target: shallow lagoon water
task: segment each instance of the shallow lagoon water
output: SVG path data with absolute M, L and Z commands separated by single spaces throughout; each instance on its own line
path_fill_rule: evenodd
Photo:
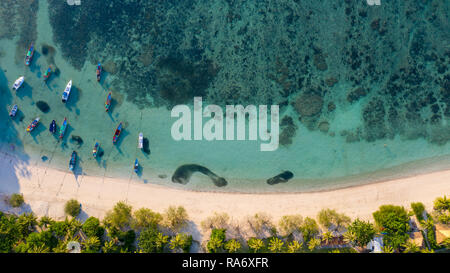
M 99 84 L 95 77 L 95 64 L 86 61 L 80 70 L 73 67 L 62 55 L 62 51 L 54 41 L 48 15 L 48 3 L 40 0 L 37 18 L 37 30 L 36 51 L 31 67 L 25 67 L 21 58 L 15 55 L 17 38 L 0 40 L 1 132 L 1 150 L 26 155 L 31 163 L 67 171 L 71 152 L 77 150 L 79 157 L 74 176 L 89 175 L 127 178 L 136 183 L 152 183 L 185 189 L 239 192 L 284 192 L 321 190 L 367 183 L 449 168 L 450 164 L 450 143 L 436 145 L 423 138 L 408 140 L 398 135 L 392 138 L 379 139 L 369 142 L 363 141 L 349 142 L 339 132 L 363 126 L 361 111 L 370 99 L 366 97 L 350 105 L 344 105 L 337 108 L 327 134 L 318 130 L 311 131 L 302 123 L 297 124 L 297 130 L 291 145 L 281 146 L 275 152 L 261 152 L 259 141 L 173 141 L 170 131 L 174 120 L 167 107 L 139 107 L 127 98 L 127 93 L 123 90 L 116 91 L 112 84 L 121 78 L 105 72 Z M 176 169 L 183 164 L 197 164 L 206 167 L 219 176 L 227 179 L 227 186 L 218 188 L 205 176 L 195 172 L 187 185 L 174 184 L 170 178 Z M 44 44 L 57 49 L 52 61 L 56 64 L 60 73 L 51 77 L 46 85 L 43 81 L 43 73 L 48 68 L 49 56 L 43 55 L 42 48 Z M 63 140 L 59 141 L 56 133 L 53 137 L 48 130 L 51 120 L 56 120 L 58 130 L 65 116 L 69 125 Z M 283 172 L 290 171 L 295 175 L 293 179 L 277 185 L 267 185 L 266 180 Z M 61 103 L 61 95 L 69 79 L 73 81 L 73 87 L 68 103 Z M 150 151 L 149 155 L 138 148 L 138 136 L 141 131 L 148 140 Z M 25 78 L 25 85 L 17 93 L 10 88 L 16 79 L 23 74 Z M 112 137 L 119 122 L 123 122 L 124 129 L 117 144 L 113 146 Z M 30 134 L 25 131 L 26 126 L 37 116 L 41 118 L 39 126 Z M 19 104 L 19 114 L 11 120 L 7 114 L 12 104 Z M 107 113 L 104 109 L 104 104 L 111 89 L 113 100 L 111 110 Z M 35 104 L 39 101 L 45 101 L 50 107 L 49 113 L 42 113 Z M 101 158 L 93 158 L 92 151 L 95 142 L 99 142 Z M 133 170 L 133 163 L 137 157 L 142 168 L 137 175 Z M 289 107 L 282 110 L 283 115 L 296 116 L 295 110 Z M 441 126 L 446 127 L 448 119 L 443 118 Z M 345 94 L 347 87 L 343 83 L 340 87 Z M 72 140 L 78 136 L 82 139 L 82 143 Z

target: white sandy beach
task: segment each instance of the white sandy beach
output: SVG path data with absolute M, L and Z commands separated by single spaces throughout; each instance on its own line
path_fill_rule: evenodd
M 0 202 L 0 210 L 18 213 L 22 211 L 32 211 L 39 216 L 47 215 L 56 219 L 65 219 L 63 208 L 67 200 L 74 198 L 82 203 L 83 214 L 79 217 L 84 219 L 90 216 L 102 218 L 107 210 L 111 209 L 117 201 L 125 201 L 135 209 L 146 207 L 158 212 L 162 212 L 171 205 L 180 205 L 185 207 L 191 220 L 198 226 L 202 220 L 216 212 L 226 212 L 236 220 L 243 219 L 248 215 L 252 215 L 258 212 L 264 212 L 272 216 L 275 221 L 283 215 L 296 214 L 315 217 L 319 210 L 323 208 L 330 208 L 346 214 L 351 217 L 372 220 L 372 214 L 380 205 L 387 204 L 402 205 L 409 208 L 411 202 L 423 202 L 427 208 L 431 209 L 433 200 L 437 197 L 450 194 L 450 170 L 443 171 L 401 179 L 328 191 L 309 193 L 281 194 L 247 194 L 186 191 L 150 184 L 144 184 L 122 179 L 96 177 L 81 175 L 76 179 L 72 173 L 30 165 L 21 161 L 13 155 L 2 153 L 0 161 L 0 196 L 6 196 L 15 192 L 23 193 L 26 203 L 22 209 L 13 209 L 4 202 Z

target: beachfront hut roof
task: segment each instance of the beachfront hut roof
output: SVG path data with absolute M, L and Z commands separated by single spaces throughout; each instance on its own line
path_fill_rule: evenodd
M 410 241 L 414 243 L 420 247 L 422 247 L 424 242 L 424 238 L 423 237 L 422 232 L 418 231 L 416 232 L 412 232 L 410 235 Z
M 371 250 L 371 253 L 382 253 L 383 243 L 383 238 L 380 236 L 376 236 L 368 243 L 367 248 Z
M 449 225 L 437 224 L 435 225 L 436 231 L 436 241 L 439 245 L 440 244 L 447 238 L 450 238 L 450 227 Z

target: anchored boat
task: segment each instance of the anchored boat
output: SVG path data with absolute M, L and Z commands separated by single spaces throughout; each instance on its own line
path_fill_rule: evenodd
M 105 104 L 105 108 L 106 112 L 108 112 L 110 108 L 111 102 L 111 93 L 110 91 L 107 97 L 106 103 Z
M 97 142 L 96 142 L 93 149 L 93 157 L 96 158 L 97 156 L 98 151 L 99 147 L 99 143 Z
M 138 173 L 139 167 L 138 159 L 136 159 L 134 165 L 134 170 L 137 174 Z
M 122 123 L 120 123 L 117 128 L 113 137 L 113 144 L 115 144 L 118 139 L 119 136 L 122 130 Z
M 27 127 L 26 131 L 29 132 L 33 131 L 35 129 L 39 122 L 40 118 L 38 117 Z
M 12 108 L 9 114 L 10 117 L 15 117 L 16 114 L 18 110 L 18 107 L 16 103 Z
M 28 51 L 26 56 L 25 59 L 25 63 L 28 67 L 31 63 L 31 61 L 34 54 L 34 45 L 32 42 L 31 44 Z
M 138 142 L 138 148 L 141 149 L 143 148 L 143 134 L 142 131 L 139 135 Z
M 64 103 L 68 100 L 70 93 L 72 85 L 72 80 L 70 80 L 67 85 L 62 95 L 62 102 Z
M 66 117 L 65 117 L 61 127 L 60 130 L 59 137 L 61 140 L 64 136 L 67 126 L 67 121 Z
M 48 80 L 52 72 L 51 67 L 49 67 L 44 74 L 44 75 L 43 77 L 45 82 Z
M 53 119 L 49 127 L 49 130 L 53 135 L 56 131 L 56 121 L 54 120 Z
M 17 91 L 22 85 L 24 81 L 24 76 L 22 76 L 18 78 L 15 82 L 12 88 L 12 89 Z
M 77 155 L 76 151 L 73 151 L 71 157 L 69 164 L 69 170 L 73 171 L 76 164 L 77 156 Z
M 97 81 L 99 82 L 101 77 L 102 68 L 100 63 L 99 62 L 96 70 Z

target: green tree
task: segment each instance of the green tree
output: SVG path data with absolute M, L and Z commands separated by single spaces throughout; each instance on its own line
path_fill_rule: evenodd
M 431 248 L 434 249 L 438 247 L 437 244 L 435 231 L 434 222 L 432 218 L 430 217 L 426 220 L 427 221 L 423 220 L 420 222 L 422 227 L 426 230 L 426 238 Z
M 320 247 L 321 243 L 321 240 L 317 238 L 311 238 L 313 239 L 309 240 L 308 245 L 308 249 L 311 251 L 315 250 L 316 248 Z
M 145 228 L 156 227 L 161 223 L 162 219 L 162 215 L 147 208 L 142 208 L 134 212 L 134 215 L 133 228 L 140 230 Z
M 304 240 L 307 241 L 308 241 L 315 237 L 319 232 L 319 228 L 315 220 L 311 218 L 307 217 L 306 217 L 301 227 L 301 231 L 303 235 Z
M 43 250 L 47 249 L 47 252 L 50 252 L 53 248 L 57 246 L 58 242 L 58 240 L 53 235 L 50 231 L 43 231 L 39 233 L 37 232 L 30 233 L 26 240 L 26 246 L 27 252 L 32 253 L 37 250 Z
M 191 235 L 184 233 L 179 233 L 171 239 L 169 244 L 169 248 L 173 250 L 180 250 L 184 252 L 184 253 L 188 253 L 190 248 L 192 244 L 192 235 Z
M 345 243 L 349 244 L 354 245 L 357 239 L 357 237 L 354 231 L 350 230 L 347 230 L 343 235 L 343 239 Z
M 44 216 L 40 218 L 38 222 L 38 226 L 41 228 L 47 228 L 47 227 L 55 222 L 54 220 L 47 216 Z
M 230 239 L 232 240 L 229 240 L 225 243 L 224 248 L 229 253 L 234 253 L 238 252 L 241 248 L 241 243 L 235 239 Z
M 201 222 L 201 226 L 203 230 L 218 229 L 227 229 L 230 218 L 228 214 L 226 213 L 222 213 L 214 212 L 213 216 L 210 216 Z
M 112 239 L 114 240 L 105 241 L 103 246 L 102 247 L 102 252 L 105 253 L 118 253 L 120 250 L 119 246 L 117 245 L 117 241 L 116 239 Z
M 446 199 L 448 198 L 445 196 L 441 197 L 439 197 L 435 199 L 434 204 L 434 210 L 441 211 L 446 211 L 450 210 L 450 199 Z
M 409 236 L 407 233 L 410 229 L 409 224 L 409 217 L 407 211 L 403 207 L 391 205 L 384 205 L 379 208 L 380 209 L 372 214 L 378 227 L 380 228 L 384 235 L 383 237 L 383 241 L 385 245 L 393 247 L 395 249 L 397 249 L 408 240 Z
M 96 237 L 99 239 L 101 239 L 103 237 L 105 229 L 100 225 L 100 222 L 98 218 L 90 216 L 83 224 L 82 227 L 82 231 L 89 237 Z
M 418 202 L 416 203 L 411 203 L 411 207 L 416 217 L 419 221 L 423 220 L 423 212 L 425 211 L 425 207 L 423 203 Z
M 294 253 L 299 252 L 300 248 L 301 250 L 302 244 L 302 243 L 297 242 L 299 241 L 294 240 L 287 243 L 287 252 L 290 253 Z
M 98 237 L 96 236 L 91 236 L 93 237 L 88 237 L 82 244 L 84 249 L 81 251 L 84 253 L 98 253 L 100 250 L 102 245 Z
M 20 239 L 25 238 L 31 233 L 34 232 L 37 224 L 37 219 L 32 212 L 28 214 L 23 214 L 18 217 L 17 218 L 15 222 L 21 235 Z
M 348 227 L 348 231 L 354 234 L 353 241 L 356 245 L 360 247 L 364 247 L 373 239 L 376 232 L 374 226 L 369 222 L 362 221 L 358 219 L 355 219 Z
M 221 251 L 224 245 L 226 237 L 225 232 L 226 234 L 226 230 L 224 229 L 213 229 L 210 236 L 210 240 L 207 243 L 207 251 L 210 253 L 216 253 Z
M 268 248 L 271 252 L 276 253 L 281 253 L 283 249 L 284 243 L 283 241 L 276 237 L 273 237 L 269 239 Z
M 13 193 L 9 199 L 9 204 L 13 207 L 20 207 L 24 202 L 24 198 L 22 194 L 14 193 L 14 195 Z
M 18 241 L 23 238 L 22 230 L 16 223 L 17 217 L 13 215 L 5 215 L 0 212 L 0 253 L 7 253 L 12 252 L 14 244 Z
M 145 253 L 162 253 L 165 245 L 167 244 L 168 240 L 168 236 L 166 236 L 153 227 L 151 227 L 143 230 L 140 234 L 138 238 L 138 245 L 141 250 Z
M 114 207 L 113 209 L 107 212 L 103 221 L 105 226 L 108 228 L 116 228 L 122 230 L 127 228 L 131 225 L 132 221 L 132 217 L 131 210 L 132 212 L 132 207 L 123 202 L 118 202 Z
M 164 225 L 173 231 L 176 232 L 178 231 L 187 225 L 188 217 L 188 215 L 185 208 L 181 206 L 176 207 L 172 206 L 170 206 L 165 212 L 163 219 L 163 221 Z
M 303 221 L 303 217 L 300 215 L 285 215 L 287 216 L 282 216 L 278 223 L 279 229 L 282 236 L 289 236 L 296 232 L 300 231 Z
M 328 245 L 330 241 L 334 238 L 333 233 L 329 231 L 328 231 L 322 234 L 322 241 L 326 243 L 324 244 L 327 244 Z
M 72 199 L 66 202 L 64 210 L 66 214 L 71 216 L 73 217 L 77 217 L 81 211 L 80 203 L 76 200 L 74 199 Z
M 414 242 L 408 241 L 406 243 L 401 246 L 404 248 L 404 253 L 416 253 L 420 252 L 420 247 L 416 244 Z
M 382 247 L 382 251 L 385 253 L 394 253 L 394 248 L 392 246 L 386 245 Z
M 264 250 L 265 246 L 265 245 L 262 239 L 251 237 L 247 242 L 247 243 L 249 247 L 254 253 L 258 253 L 263 250 Z

